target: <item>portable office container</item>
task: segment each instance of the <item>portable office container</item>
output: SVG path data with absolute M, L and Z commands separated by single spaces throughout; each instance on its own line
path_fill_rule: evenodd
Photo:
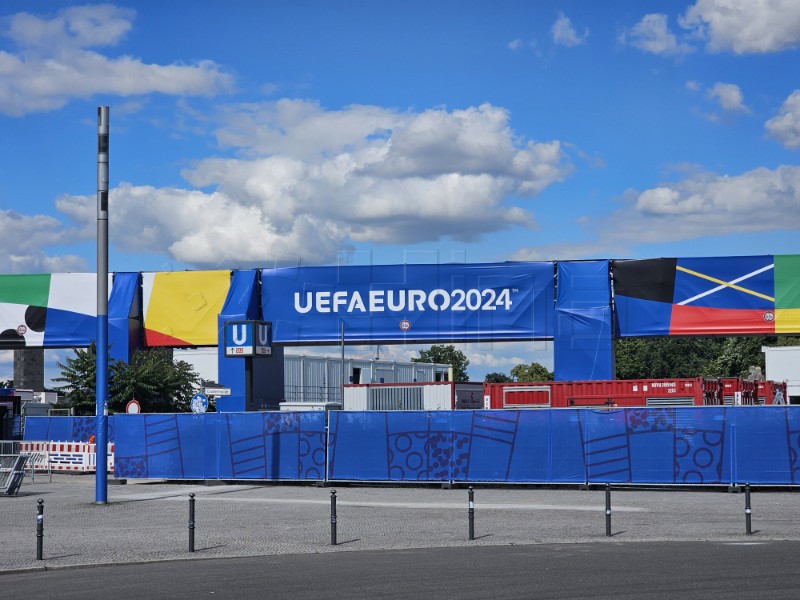
M 346 358 L 343 365 L 341 358 L 301 355 L 284 355 L 284 373 L 285 401 L 290 402 L 341 402 L 341 392 L 343 380 L 345 385 L 403 383 L 449 381 L 451 365 L 442 364 L 389 361 L 354 358 Z
M 351 411 L 362 411 L 373 410 L 382 411 L 405 410 L 425 410 L 429 411 L 463 409 L 475 409 L 482 408 L 482 393 L 483 387 L 481 383 L 456 382 L 420 382 L 422 383 L 366 384 L 345 385 L 343 409 Z

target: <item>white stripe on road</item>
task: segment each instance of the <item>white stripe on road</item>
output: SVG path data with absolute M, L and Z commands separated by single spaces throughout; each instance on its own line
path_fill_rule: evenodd
M 184 493 L 156 494 L 138 494 L 122 496 L 113 500 L 119 502 L 149 500 L 161 500 L 186 501 L 189 492 L 203 490 L 206 494 L 197 494 L 196 500 L 204 502 L 212 501 L 223 502 L 253 503 L 295 505 L 330 505 L 330 499 L 255 498 L 234 497 L 209 493 L 208 488 L 199 488 L 195 490 L 188 490 Z M 582 511 L 591 512 L 605 510 L 604 505 L 519 503 L 482 503 L 476 500 L 475 505 L 476 510 L 537 511 Z M 452 510 L 464 509 L 468 503 L 438 502 L 406 502 L 400 501 L 390 502 L 342 500 L 340 496 L 337 500 L 337 506 L 354 506 L 377 508 Z M 626 506 L 612 506 L 613 512 L 647 512 L 645 508 Z

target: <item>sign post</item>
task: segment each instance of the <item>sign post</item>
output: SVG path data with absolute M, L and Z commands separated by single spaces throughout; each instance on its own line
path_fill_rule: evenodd
M 203 393 L 197 393 L 192 397 L 191 402 L 191 409 L 194 414 L 201 414 L 205 413 L 208 409 L 209 404 L 209 400 L 207 396 Z
M 107 455 L 108 407 L 107 403 L 108 389 L 108 209 L 109 171 L 108 167 L 109 157 L 109 106 L 98 107 L 97 160 L 97 262 L 96 270 L 97 306 L 96 375 L 96 480 L 96 504 L 107 504 Z
M 247 407 L 253 406 L 253 357 L 272 357 L 272 322 L 260 321 L 229 321 L 224 323 L 224 345 L 226 357 L 240 357 L 245 359 L 245 402 Z
M 208 396 L 220 397 L 221 396 L 230 396 L 232 392 L 231 388 L 221 387 L 204 387 L 202 392 Z

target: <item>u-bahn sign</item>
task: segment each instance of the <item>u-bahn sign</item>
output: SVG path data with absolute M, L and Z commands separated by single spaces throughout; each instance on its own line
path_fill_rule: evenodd
M 224 340 L 225 356 L 232 357 L 272 356 L 272 326 L 270 322 L 260 321 L 229 321 L 224 323 Z

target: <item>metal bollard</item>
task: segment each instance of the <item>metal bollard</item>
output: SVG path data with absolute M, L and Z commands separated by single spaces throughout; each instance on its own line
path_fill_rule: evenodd
M 36 531 L 37 545 L 37 551 L 36 560 L 43 560 L 44 514 L 43 515 L 44 507 L 44 499 L 39 499 L 37 509 L 37 527 Z
M 475 539 L 474 534 L 474 491 L 472 485 L 468 489 L 468 523 L 469 527 L 468 532 L 469 532 L 468 539 L 473 540 Z
M 195 494 L 190 492 L 189 499 L 189 521 L 188 525 L 189 533 L 189 552 L 195 552 Z
M 611 491 L 610 484 L 606 484 L 605 497 L 605 501 L 606 507 L 605 506 L 606 521 L 606 536 L 611 538 L 611 513 L 612 515 L 611 506 Z
M 751 504 L 750 487 L 749 483 L 745 485 L 745 508 L 746 530 L 746 534 L 748 535 L 752 534 L 751 523 Z
M 331 515 L 330 519 L 331 525 L 331 545 L 337 545 L 337 526 L 336 503 L 336 492 L 334 489 L 331 493 Z

